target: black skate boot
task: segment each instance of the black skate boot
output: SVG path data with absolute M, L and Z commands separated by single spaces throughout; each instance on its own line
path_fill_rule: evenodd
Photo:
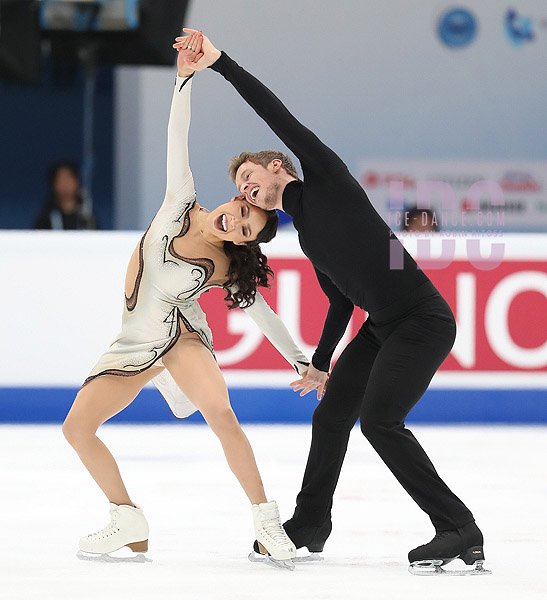
M 297 549 L 305 547 L 309 550 L 310 555 L 306 557 L 298 557 L 293 560 L 302 561 L 323 560 L 318 554 L 323 551 L 324 545 L 332 530 L 332 523 L 330 517 L 321 525 L 316 525 L 312 526 L 299 524 L 294 517 L 284 523 L 283 526 L 288 536 L 295 545 Z
M 410 551 L 408 557 L 410 563 L 409 568 L 410 573 L 417 575 L 467 575 L 490 574 L 488 570 L 484 569 L 483 535 L 474 521 L 458 529 L 438 532 L 429 543 L 418 547 Z M 466 565 L 473 566 L 473 569 L 447 570 L 440 567 L 458 558 L 462 559 Z

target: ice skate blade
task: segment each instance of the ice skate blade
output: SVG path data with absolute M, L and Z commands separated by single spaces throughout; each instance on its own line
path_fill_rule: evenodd
M 141 553 L 136 554 L 132 556 L 113 556 L 109 554 L 99 554 L 87 553 L 80 550 L 77 553 L 78 559 L 87 561 L 107 563 L 119 563 L 123 562 L 128 563 L 142 563 L 153 562 L 152 560 Z
M 298 556 L 293 559 L 292 558 L 293 562 L 298 563 L 319 562 L 324 561 L 324 557 L 320 555 L 321 554 L 316 552 L 312 552 L 308 555 L 304 556 Z
M 409 565 L 408 569 L 411 574 L 421 576 L 458 576 L 481 575 L 485 575 L 493 573 L 489 570 L 485 569 L 483 565 L 484 561 L 480 560 L 475 562 L 470 569 L 456 569 L 452 570 L 448 569 L 443 569 L 442 565 L 446 564 L 453 559 L 437 559 L 433 560 L 415 561 Z
M 248 556 L 248 559 L 252 562 L 262 563 L 273 567 L 291 571 L 295 570 L 295 566 L 292 559 L 284 560 L 277 560 L 273 558 L 267 554 L 262 554 L 258 553 L 253 550 Z

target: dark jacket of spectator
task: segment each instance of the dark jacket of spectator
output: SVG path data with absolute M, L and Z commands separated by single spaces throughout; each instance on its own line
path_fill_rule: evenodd
M 34 221 L 34 229 L 70 230 L 97 229 L 97 223 L 93 214 L 85 210 L 85 205 L 81 194 L 78 168 L 73 162 L 63 161 L 52 166 L 49 173 L 49 183 L 50 189 L 47 201 L 43 208 Z

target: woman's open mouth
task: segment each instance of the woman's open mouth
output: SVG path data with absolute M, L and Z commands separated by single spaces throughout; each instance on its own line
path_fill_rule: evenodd
M 215 227 L 219 230 L 223 232 L 227 232 L 227 218 L 226 214 L 222 213 L 215 221 Z

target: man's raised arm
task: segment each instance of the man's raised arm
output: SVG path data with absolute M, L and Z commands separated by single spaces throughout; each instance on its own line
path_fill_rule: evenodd
M 242 97 L 269 126 L 274 132 L 297 157 L 303 165 L 309 168 L 346 168 L 344 163 L 333 151 L 320 141 L 318 137 L 295 118 L 278 98 L 268 88 L 252 75 L 245 70 L 226 54 L 213 46 L 207 37 L 203 35 L 202 58 L 192 65 L 197 71 L 209 67 L 222 75 L 226 80 L 230 82 Z M 196 30 L 188 29 L 183 30 L 192 35 Z M 182 43 L 183 38 L 177 38 L 177 43 Z

